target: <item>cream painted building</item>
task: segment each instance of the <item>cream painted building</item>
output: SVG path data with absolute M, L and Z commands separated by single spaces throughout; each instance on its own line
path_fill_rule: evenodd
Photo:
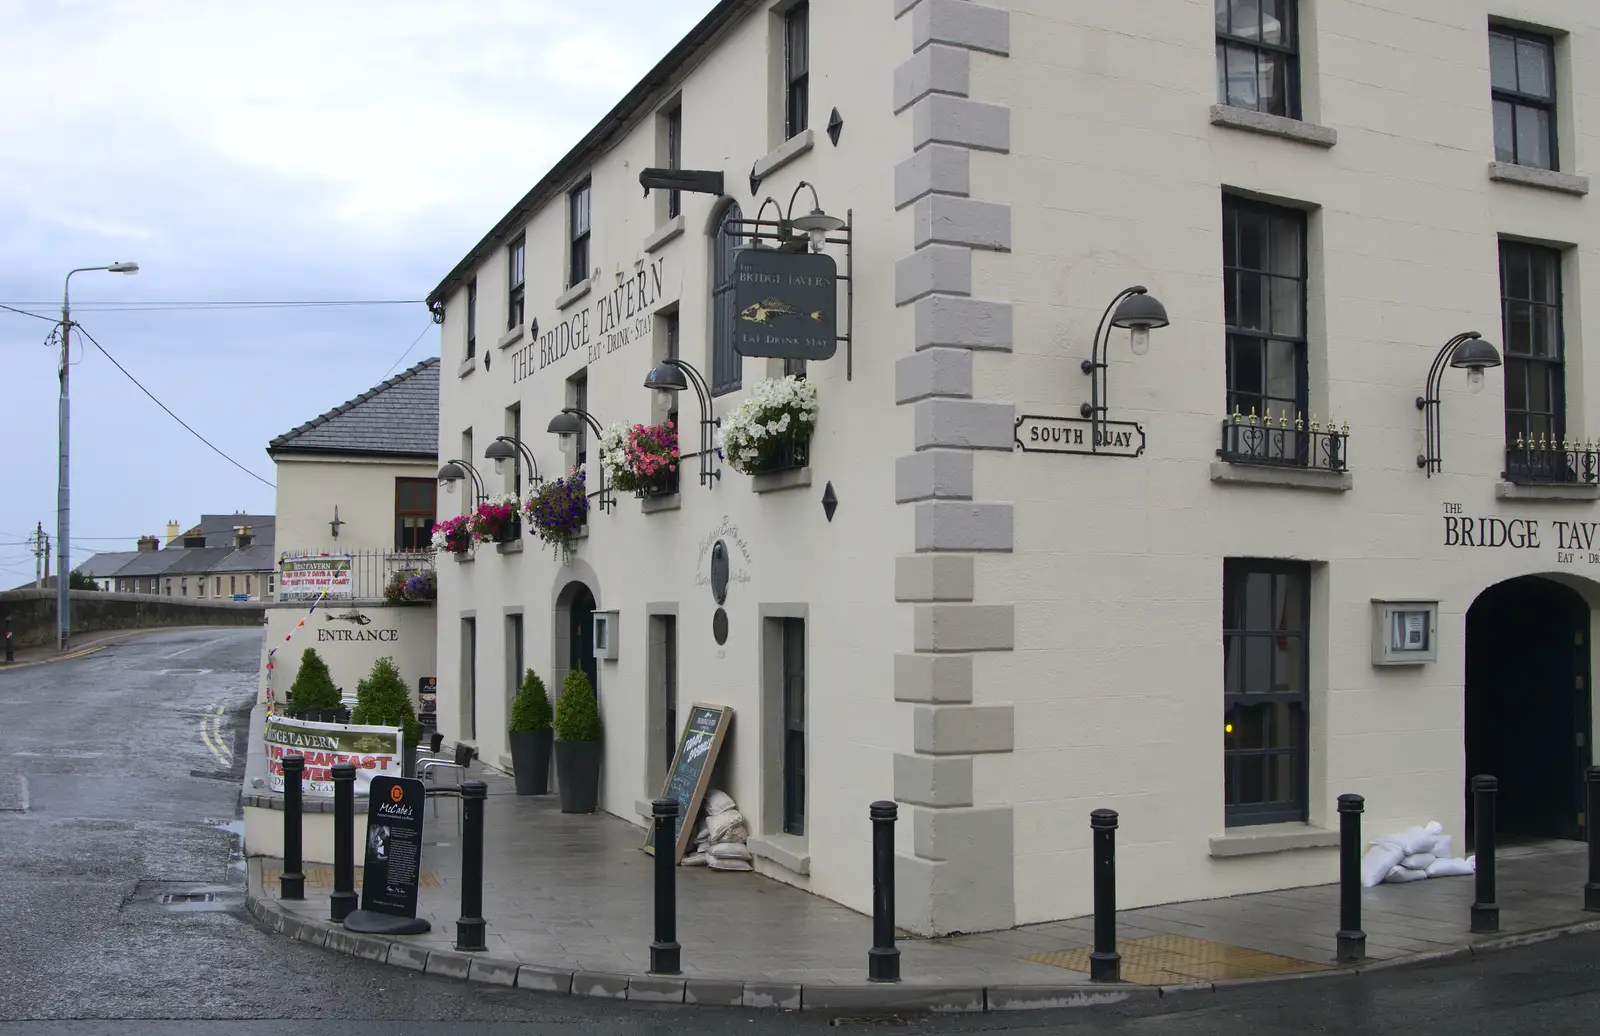
M 745 221 L 798 202 L 850 221 L 825 247 L 841 272 L 839 353 L 805 371 L 820 393 L 820 420 L 805 467 L 752 479 L 718 461 L 709 487 L 686 459 L 679 493 L 594 511 L 569 565 L 527 539 L 441 566 L 439 602 L 441 729 L 506 761 L 506 710 L 519 657 L 556 685 L 573 664 L 595 670 L 606 731 L 602 808 L 633 820 L 659 789 L 671 717 L 704 700 L 736 710 L 717 780 L 750 816 L 761 871 L 862 910 L 870 908 L 868 802 L 897 799 L 900 922 L 920 932 L 978 931 L 1088 912 L 1091 809 L 1118 809 L 1122 906 L 1331 881 L 1339 794 L 1364 794 L 1369 832 L 1435 819 L 1462 839 L 1470 774 L 1499 776 L 1502 831 L 1576 838 L 1590 741 L 1591 606 L 1600 602 L 1594 451 L 1548 443 L 1600 437 L 1589 407 L 1600 234 L 1586 176 L 1600 150 L 1600 14 L 1581 0 L 1297 0 L 1169 0 L 1092 6 L 1048 0 L 726 0 L 714 10 L 449 273 L 430 299 L 443 312 L 440 454 L 477 459 L 499 434 L 523 440 L 546 476 L 577 464 L 579 445 L 544 432 L 561 407 L 578 406 L 604 425 L 662 419 L 644 375 L 672 350 L 704 374 L 722 417 L 785 361 L 738 357 L 727 338 L 739 312 L 716 305 Z M 641 170 L 668 166 L 722 174 L 721 194 L 641 192 Z M 616 659 L 593 658 L 590 612 L 614 615 Z M 725 601 L 713 599 L 712 555 L 728 559 Z M 676 401 L 694 450 L 695 394 Z

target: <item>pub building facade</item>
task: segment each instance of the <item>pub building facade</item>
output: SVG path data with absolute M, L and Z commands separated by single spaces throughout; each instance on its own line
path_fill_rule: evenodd
M 1600 561 L 1592 316 L 1600 312 L 1600 225 L 1584 174 L 1600 151 L 1600 28 L 1582 0 L 1459 0 L 1418 15 L 1409 0 L 1169 0 L 1093 6 L 1044 0 L 724 0 L 484 237 L 430 296 L 442 323 L 441 460 L 469 460 L 492 494 L 585 468 L 592 509 L 567 561 L 526 534 L 439 565 L 440 729 L 507 765 L 506 708 L 524 664 L 556 688 L 575 665 L 593 676 L 605 725 L 601 809 L 639 823 L 660 788 L 677 725 L 697 700 L 735 711 L 714 779 L 749 816 L 759 871 L 860 910 L 870 909 L 870 801 L 896 799 L 899 921 L 917 932 L 982 931 L 1088 912 L 1091 809 L 1119 810 L 1119 902 L 1128 907 L 1333 881 L 1339 793 L 1364 794 L 1369 833 L 1437 819 L 1462 842 L 1470 775 L 1498 776 L 1502 832 L 1564 840 L 1583 836 L 1582 775 L 1595 731 L 1589 692 Z M 766 380 L 789 374 L 817 390 L 815 434 L 760 474 L 741 474 L 715 446 L 716 428 Z M 642 497 L 603 490 L 595 428 L 675 416 L 682 430 L 679 479 Z M 835 306 L 750 295 L 734 271 L 816 273 L 832 260 Z M 501 435 L 526 447 L 497 471 L 484 454 Z

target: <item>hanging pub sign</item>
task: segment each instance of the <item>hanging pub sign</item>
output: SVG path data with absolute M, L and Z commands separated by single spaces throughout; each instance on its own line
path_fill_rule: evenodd
M 837 269 L 834 260 L 826 254 L 750 247 L 736 252 L 733 275 L 733 346 L 741 356 L 791 359 L 824 360 L 832 357 L 837 350 Z
M 1130 422 L 1027 415 L 1016 418 L 1014 440 L 1017 449 L 1028 452 L 1094 455 L 1133 458 L 1141 457 L 1145 448 L 1145 433 L 1139 424 Z

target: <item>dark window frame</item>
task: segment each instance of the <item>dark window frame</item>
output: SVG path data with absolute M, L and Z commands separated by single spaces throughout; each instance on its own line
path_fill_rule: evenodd
M 1309 563 L 1255 558 L 1229 558 L 1224 561 L 1222 625 L 1223 629 L 1224 797 L 1226 824 L 1231 827 L 1307 821 L 1309 814 L 1309 764 L 1311 612 L 1312 567 Z M 1239 706 L 1274 705 L 1300 705 L 1298 729 L 1290 731 L 1287 747 L 1241 748 L 1230 742 L 1244 733 L 1236 727 Z M 1291 757 L 1295 796 L 1290 800 L 1243 802 L 1238 800 L 1244 781 L 1240 766 L 1242 759 L 1284 756 Z M 1246 691 L 1243 686 L 1249 675 L 1248 641 L 1270 640 L 1267 657 L 1270 682 L 1276 688 L 1279 656 L 1284 640 L 1299 640 L 1299 658 L 1294 675 L 1299 690 Z M 1289 587 L 1299 608 L 1300 628 L 1288 629 L 1282 615 L 1259 620 L 1249 615 L 1245 583 L 1252 574 L 1270 576 L 1269 608 L 1279 604 L 1278 580 L 1299 579 L 1299 588 Z M 1239 690 L 1230 689 L 1230 656 L 1238 650 Z M 1281 602 L 1286 610 L 1289 602 L 1286 594 Z
M 1560 443 L 1566 436 L 1566 404 L 1563 255 L 1559 248 L 1504 239 L 1499 242 L 1500 291 L 1502 319 L 1504 406 L 1507 448 L 1518 448 L 1518 433 L 1526 436 L 1526 449 L 1544 432 Z M 1534 372 L 1542 370 L 1548 379 L 1546 387 L 1547 410 L 1534 409 L 1530 390 Z M 1527 289 L 1522 295 L 1514 294 L 1510 267 L 1518 254 L 1526 257 Z M 1547 299 L 1536 298 L 1533 263 L 1546 263 Z M 1513 314 L 1516 307 L 1527 307 L 1526 337 L 1513 329 Z M 1540 326 L 1549 332 L 1547 355 L 1540 355 L 1531 347 Z M 1521 406 L 1512 406 L 1520 390 Z M 1535 314 L 1543 312 L 1542 320 L 1535 320 Z
M 1214 22 L 1219 104 L 1297 120 L 1303 116 L 1299 40 L 1299 0 L 1278 0 L 1283 17 L 1283 43 L 1273 43 L 1263 39 L 1264 15 L 1259 2 L 1254 6 L 1258 13 L 1256 36 L 1241 34 L 1233 20 L 1235 0 L 1216 0 L 1216 17 Z M 1241 50 L 1248 51 L 1253 59 L 1257 103 L 1253 106 L 1235 103 L 1229 90 L 1228 53 L 1231 47 L 1235 53 Z M 1264 104 L 1259 89 L 1263 58 L 1280 61 L 1284 80 L 1283 111 L 1275 110 L 1270 100 Z M 1226 12 L 1226 25 L 1218 24 Z
M 678 741 L 679 690 L 678 671 L 677 615 L 657 615 L 662 643 L 662 685 L 663 719 L 665 730 L 665 766 L 669 771 L 673 763 Z
M 478 695 L 477 676 L 477 650 L 478 642 L 476 617 L 466 616 L 461 619 L 462 623 L 464 662 L 466 688 L 465 701 L 467 706 L 465 739 L 473 741 L 477 740 L 477 699 Z
M 1282 410 L 1271 410 L 1269 404 L 1289 405 L 1294 412 L 1286 415 L 1289 427 L 1307 414 L 1309 395 L 1309 375 L 1307 322 L 1309 271 L 1309 222 L 1305 211 L 1224 194 L 1223 203 L 1225 322 L 1226 414 L 1231 415 L 1237 410 L 1246 417 L 1255 409 L 1261 419 L 1283 417 Z M 1256 281 L 1258 313 L 1265 324 L 1273 324 L 1273 288 L 1276 281 L 1298 281 L 1298 289 L 1292 296 L 1298 307 L 1298 334 L 1278 333 L 1275 327 L 1257 328 L 1244 323 L 1246 277 Z M 1278 272 L 1271 252 L 1274 220 L 1291 221 L 1300 239 L 1295 273 Z M 1286 344 L 1292 348 L 1295 384 L 1292 398 L 1271 394 L 1270 369 L 1274 343 Z M 1260 266 L 1247 266 L 1243 223 L 1263 219 Z M 1239 358 L 1246 348 L 1255 352 L 1259 390 L 1238 383 L 1248 368 Z
M 506 615 L 506 632 L 511 679 L 510 697 L 513 701 L 519 692 L 526 670 L 525 643 L 526 639 L 526 625 L 523 613 L 515 612 Z
M 1555 53 L 1555 37 L 1549 34 L 1512 28 L 1494 23 L 1490 28 L 1491 68 L 1491 88 L 1496 160 L 1533 168 L 1559 170 L 1558 86 Z M 1548 164 L 1524 161 L 1517 126 L 1521 117 L 1519 109 L 1532 109 L 1545 115 L 1547 123 Z M 1520 48 L 1522 42 L 1538 46 L 1543 50 L 1546 66 L 1548 95 L 1543 96 L 1522 90 Z M 1518 82 L 1517 88 L 1498 87 L 1494 82 L 1494 63 L 1492 57 L 1496 36 L 1512 43 L 1513 66 Z M 1509 106 L 1512 115 L 1510 158 L 1503 157 L 1498 143 L 1501 105 Z
M 682 166 L 682 108 L 681 103 L 665 114 L 667 143 L 667 169 L 680 170 Z M 670 190 L 667 197 L 667 215 L 669 219 L 677 218 L 682 212 L 682 192 L 678 190 Z
M 785 140 L 791 139 L 805 132 L 809 125 L 809 61 L 810 41 L 808 0 L 802 0 L 783 13 L 784 55 Z
M 476 325 L 477 293 L 477 280 L 475 276 L 468 284 L 466 300 L 466 346 L 465 357 L 469 359 L 474 358 L 476 351 Z
M 587 369 L 586 368 L 568 378 L 573 390 L 573 401 L 572 406 L 576 409 L 588 412 L 588 396 Z M 580 469 L 585 466 L 587 458 L 587 442 L 588 428 L 587 421 L 580 420 L 578 430 L 575 437 L 575 466 Z
M 526 249 L 526 235 L 520 235 L 517 239 L 508 246 L 508 291 L 507 330 L 511 331 L 521 327 L 525 319 Z
M 806 678 L 806 620 L 801 618 L 781 619 L 782 635 L 783 711 L 782 749 L 783 759 L 783 803 L 782 828 L 784 833 L 797 836 L 805 836 L 806 806 Z
M 568 253 L 568 276 L 567 287 L 571 288 L 587 280 L 590 275 L 590 251 L 592 220 L 592 182 L 588 177 L 568 191 L 569 248 Z
M 520 401 L 506 408 L 510 418 L 511 428 L 508 434 L 517 443 L 522 443 L 522 407 Z M 514 494 L 518 500 L 522 500 L 523 473 L 521 466 L 522 455 L 520 449 L 513 449 L 513 486 Z
M 681 324 L 679 310 L 675 310 L 660 317 L 664 323 L 664 337 L 665 359 L 679 359 L 681 344 Z M 667 419 L 679 433 L 680 451 L 681 455 L 683 441 L 679 424 L 679 407 L 678 402 L 680 393 L 671 393 Z
M 396 477 L 395 482 L 395 548 L 397 552 L 427 550 L 431 548 L 432 529 L 437 520 L 437 480 L 426 478 Z M 405 500 L 405 492 L 408 488 L 417 491 L 425 491 L 433 503 L 431 508 L 425 509 L 419 506 L 403 506 L 413 502 Z M 426 518 L 425 524 L 409 524 L 408 519 Z M 407 536 L 411 530 L 419 530 L 413 535 Z
M 733 346 L 732 335 L 735 320 L 733 271 L 736 253 L 745 246 L 741 228 L 742 210 L 736 201 L 729 201 L 716 223 L 713 239 L 712 312 L 713 316 L 711 379 L 711 393 L 715 396 L 739 390 L 742 386 L 742 357 Z

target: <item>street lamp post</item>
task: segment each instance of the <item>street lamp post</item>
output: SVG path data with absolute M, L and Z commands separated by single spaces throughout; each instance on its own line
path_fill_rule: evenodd
M 57 607 L 58 651 L 64 654 L 68 648 L 70 629 L 70 601 L 69 594 L 70 552 L 69 529 L 70 501 L 70 414 L 69 391 L 70 353 L 70 278 L 74 273 L 98 271 L 131 274 L 139 271 L 138 263 L 129 261 L 119 261 L 107 265 L 72 269 L 64 280 L 62 315 L 60 327 L 61 349 L 59 371 L 59 414 L 58 440 L 59 444 L 57 544 L 58 548 Z

